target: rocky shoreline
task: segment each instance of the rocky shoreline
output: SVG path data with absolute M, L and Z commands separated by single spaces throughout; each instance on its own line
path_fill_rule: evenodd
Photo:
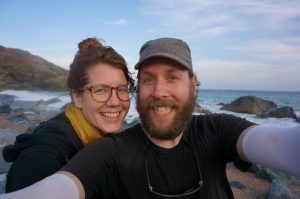
M 250 171 L 244 173 L 239 171 L 230 163 L 227 166 L 227 175 L 231 186 L 235 196 L 235 198 L 248 199 L 261 199 L 265 198 L 272 199 L 283 199 L 287 198 L 294 199 L 300 199 L 300 179 L 293 176 L 287 175 L 277 171 L 273 171 L 267 168 L 262 168 L 258 166 L 253 166 Z M 0 94 L 0 151 L 2 155 L 2 149 L 5 145 L 13 143 L 16 136 L 22 133 L 30 133 L 34 127 L 38 125 L 39 123 L 48 119 L 63 111 L 65 106 L 58 110 L 52 111 L 47 111 L 46 107 L 50 104 L 58 102 L 59 98 L 55 98 L 45 101 L 41 100 L 36 102 L 32 101 L 22 101 L 16 100 L 13 96 Z M 5 177 L 11 163 L 6 163 L 0 154 L 0 193 L 4 193 Z M 212 114 L 209 110 L 204 109 L 198 105 L 195 109 L 195 112 L 202 114 Z M 124 122 L 122 129 L 126 128 L 140 121 L 139 118 L 135 118 L 130 124 Z M 293 117 L 295 117 L 292 113 L 288 113 Z M 271 109 L 275 107 L 272 105 Z M 250 106 L 249 104 L 245 106 Z

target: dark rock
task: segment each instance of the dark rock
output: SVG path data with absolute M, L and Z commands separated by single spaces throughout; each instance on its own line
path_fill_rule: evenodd
M 274 176 L 272 172 L 273 171 L 267 168 L 265 169 L 260 169 L 260 170 L 256 172 L 255 176 L 257 177 L 268 181 L 271 182 L 273 181 Z
M 45 111 L 41 109 L 42 110 L 38 113 L 25 111 L 23 112 L 18 112 L 11 115 L 10 118 L 17 124 L 27 124 L 34 125 L 47 120 L 57 115 L 62 111 L 58 110 L 50 112 Z
M 0 94 L 0 114 L 5 113 L 10 113 L 12 111 L 11 104 L 13 103 L 15 96 L 4 94 Z
M 10 118 L 14 123 L 18 125 L 21 124 L 29 124 L 29 120 L 27 118 L 26 114 L 29 114 L 27 113 L 21 109 L 19 109 L 11 115 Z
M 26 119 L 28 120 L 31 125 L 33 125 L 38 124 L 42 122 L 50 119 L 54 117 L 60 113 L 62 112 L 59 111 L 56 111 L 52 112 L 42 112 L 39 114 L 28 114 L 26 115 Z
M 2 153 L 4 146 L 1 146 L 0 149 L 0 154 L 1 152 L 0 159 L 0 174 L 7 173 L 12 163 L 10 162 L 6 162 L 3 158 Z
M 2 105 L 2 103 L 5 104 L 12 104 L 14 100 L 15 96 L 6 94 L 0 94 L 0 105 Z
M 0 104 L 0 114 L 4 114 L 2 113 L 6 114 L 11 112 L 12 110 L 10 106 L 11 105 L 6 104 L 1 106 Z
M 52 98 L 48 100 L 45 101 L 45 103 L 49 105 L 50 104 L 60 102 L 62 101 L 57 97 L 53 97 L 55 98 Z
M 256 117 L 263 118 L 273 117 L 276 118 L 292 118 L 296 119 L 297 117 L 292 107 L 284 106 L 285 107 L 276 108 L 272 109 L 267 112 L 261 113 L 256 115 Z
M 18 135 L 20 134 L 13 129 L 5 128 L 7 129 L 0 129 L 0 146 L 3 145 L 1 146 L 5 145 L 10 144 L 14 142 L 17 135 Z
M 6 178 L 6 174 L 0 174 L 0 194 L 6 193 L 5 192 L 5 188 Z
M 226 104 L 224 102 L 221 102 L 216 105 L 223 106 Z
M 10 129 L 0 129 L 0 163 L 0 174 L 5 173 L 8 171 L 11 164 L 12 163 L 7 163 L 3 158 L 2 153 L 3 147 L 9 144 L 10 144 L 14 143 L 16 136 L 20 134 L 15 131 L 16 130 Z
M 231 187 L 237 188 L 238 189 L 242 189 L 246 188 L 246 186 L 240 182 L 238 181 L 233 181 L 229 182 Z
M 240 113 L 257 114 L 268 111 L 272 108 L 274 108 L 277 106 L 274 102 L 266 100 L 263 99 L 255 96 L 244 96 L 235 100 L 229 104 L 225 104 L 222 108 L 221 106 L 221 110 L 233 111 L 234 112 Z
M 193 112 L 207 115 L 208 114 L 212 114 L 212 112 L 207 109 L 206 109 L 202 107 L 197 103 L 194 108 Z
M 296 122 L 300 123 L 300 117 L 297 117 L 299 118 L 295 119 Z
M 33 107 L 35 106 L 36 102 L 37 101 L 35 101 L 19 100 L 15 99 L 11 106 L 14 111 L 14 112 L 21 110 L 26 111 L 24 110 L 28 111 Z
M 267 198 L 270 199 L 300 199 L 300 197 L 298 196 L 290 190 L 288 186 L 283 182 L 279 180 L 273 180 L 269 190 Z
M 35 113 L 39 113 L 47 107 L 48 105 L 44 100 L 40 100 L 36 102 L 35 106 L 32 107 L 31 110 L 32 111 Z
M 267 181 L 272 182 L 274 180 L 279 180 L 284 182 L 288 184 L 295 184 L 300 185 L 300 178 L 295 177 L 295 176 L 284 173 L 280 171 L 274 170 L 267 168 L 260 168 L 258 172 L 255 175 L 256 177 L 267 180 Z
M 119 131 L 122 131 L 139 123 L 140 123 L 140 118 L 139 117 L 135 117 L 132 121 L 128 123 L 128 122 L 124 120 L 121 126 Z
M 259 172 L 261 168 L 254 164 L 252 164 L 252 165 L 249 169 L 248 171 L 254 173 L 255 173 Z
M 56 97 L 45 101 L 44 100 L 40 100 L 36 102 L 34 106 L 30 108 L 32 109 L 29 110 L 33 111 L 33 112 L 38 114 L 45 110 L 49 104 L 60 102 L 62 101 L 57 97 Z

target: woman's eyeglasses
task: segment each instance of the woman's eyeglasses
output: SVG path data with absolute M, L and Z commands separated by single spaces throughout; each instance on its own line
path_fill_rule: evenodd
M 192 151 L 196 160 L 199 177 L 198 186 L 194 188 L 192 188 L 180 194 L 166 194 L 160 193 L 154 190 L 154 188 L 150 181 L 148 167 L 148 163 L 147 159 L 149 147 L 148 145 L 147 151 L 145 157 L 145 163 L 147 179 L 148 183 L 148 187 L 149 191 L 153 194 L 161 197 L 172 198 L 179 198 L 191 195 L 197 192 L 203 187 L 203 183 L 202 176 L 200 170 L 199 162 L 197 156 L 195 152 L 189 144 L 185 141 L 187 145 Z
M 112 90 L 115 90 L 118 97 L 121 101 L 129 101 L 133 92 L 133 88 L 129 85 L 121 85 L 117 87 L 112 87 L 104 84 L 101 84 L 88 87 L 81 89 L 82 90 L 89 90 L 92 98 L 96 101 L 99 102 L 104 102 L 110 99 L 110 98 L 112 94 Z

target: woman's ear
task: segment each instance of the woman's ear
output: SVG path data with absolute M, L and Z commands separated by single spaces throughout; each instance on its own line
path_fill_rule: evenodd
M 82 94 L 81 94 L 74 90 L 72 90 L 71 94 L 74 102 L 76 106 L 76 107 L 81 108 L 82 108 Z

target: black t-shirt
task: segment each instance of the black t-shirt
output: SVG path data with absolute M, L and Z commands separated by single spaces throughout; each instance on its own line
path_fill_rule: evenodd
M 234 198 L 226 175 L 226 164 L 231 161 L 241 170 L 247 170 L 251 164 L 243 161 L 239 157 L 236 148 L 237 141 L 240 134 L 253 123 L 231 115 L 219 114 L 202 116 L 194 116 L 189 126 L 178 145 L 170 149 L 161 148 L 153 144 L 145 135 L 140 124 L 130 128 L 119 134 L 109 136 L 92 143 L 79 152 L 62 170 L 68 171 L 74 174 L 79 178 L 83 185 L 85 190 L 86 198 L 129 198 L 134 199 L 160 198 L 149 192 L 146 168 L 146 161 L 148 168 L 148 176 L 154 191 L 164 194 L 180 194 L 188 190 L 196 187 L 199 180 L 199 174 L 196 160 L 199 162 L 200 172 L 203 182 L 203 187 L 196 193 L 184 198 L 203 198 L 207 199 L 222 198 Z

